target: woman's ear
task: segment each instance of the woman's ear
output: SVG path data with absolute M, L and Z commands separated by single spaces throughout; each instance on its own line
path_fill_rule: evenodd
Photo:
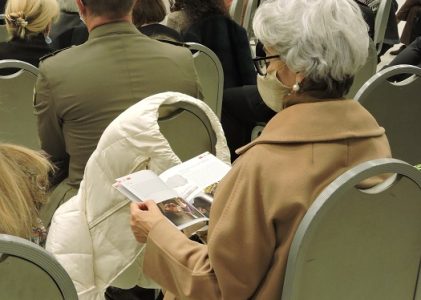
M 297 72 L 296 75 L 296 81 L 297 83 L 301 83 L 305 78 L 304 74 L 300 73 L 302 72 Z

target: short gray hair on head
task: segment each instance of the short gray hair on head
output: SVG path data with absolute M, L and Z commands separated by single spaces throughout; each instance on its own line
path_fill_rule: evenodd
M 60 9 L 60 10 L 68 12 L 78 12 L 78 8 L 76 2 L 76 0 L 58 0 L 59 5 Z
M 369 44 L 368 27 L 364 20 L 357 4 L 352 0 L 274 0 L 263 3 L 256 12 L 253 23 L 254 34 L 266 46 L 276 51 L 291 70 L 295 72 L 301 72 L 305 77 L 313 82 L 325 82 L 329 89 L 336 83 L 340 83 L 352 78 L 355 74 L 364 64 L 367 58 Z

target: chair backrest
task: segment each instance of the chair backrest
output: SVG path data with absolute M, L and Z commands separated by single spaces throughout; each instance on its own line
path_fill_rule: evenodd
M 374 43 L 376 47 L 378 55 L 380 53 L 383 43 L 387 25 L 388 19 L 390 15 L 392 0 L 380 0 L 380 3 L 376 13 L 374 28 Z
M 13 74 L 4 76 L 0 76 L 0 141 L 18 144 L 35 149 L 40 149 L 37 127 L 37 122 L 36 117 L 33 112 L 33 93 L 36 80 L 39 72 L 36 67 L 28 63 L 17 60 L 0 60 L 0 69 L 16 68 L 17 72 Z
M 207 151 L 215 155 L 216 155 L 216 135 L 206 114 L 196 106 L 186 102 L 180 102 L 170 105 L 163 105 L 160 109 L 160 117 L 158 120 L 161 132 L 168 141 L 175 154 L 183 161 L 187 160 L 202 153 Z
M 362 68 L 358 71 L 354 77 L 353 83 L 345 98 L 352 99 L 361 87 L 376 73 L 377 63 L 377 54 L 374 42 L 370 39 L 369 47 L 368 52 L 368 56 L 366 62 Z
M 229 10 L 229 14 L 234 21 L 238 24 L 240 25 L 242 24 L 243 8 L 243 4 L 245 0 L 233 0 L 232 2 Z
M 416 164 L 421 162 L 421 139 L 419 138 L 418 131 L 421 127 L 421 118 L 419 112 L 421 112 L 421 100 L 420 96 L 421 86 L 421 69 L 415 66 L 403 65 L 396 65 L 383 70 L 374 75 L 369 81 L 365 83 L 355 96 L 355 100 L 359 101 L 376 119 L 380 126 L 384 127 L 391 146 L 393 157 L 404 160 L 412 164 Z M 413 74 L 412 76 L 399 82 L 395 82 L 389 81 L 390 77 L 404 74 Z
M 9 36 L 6 28 L 6 25 L 0 23 L 0 42 L 4 42 L 8 40 Z M 4 20 L 4 14 L 0 14 L 0 20 Z
M 0 299 L 13 299 L 26 300 L 35 299 L 56 300 L 60 299 L 69 300 L 78 300 L 76 290 L 71 279 L 61 265 L 56 261 L 54 257 L 45 250 L 37 245 L 21 238 L 0 233 Z
M 214 52 L 205 46 L 197 43 L 188 42 L 184 44 L 192 51 L 196 70 L 202 86 L 202 90 L 204 98 L 204 102 L 213 110 L 220 120 L 221 115 L 222 103 L 223 89 L 224 75 L 221 63 L 219 59 Z
M 294 237 L 289 253 L 283 291 L 282 300 L 299 300 L 310 299 L 314 300 L 339 299 L 344 300 L 367 299 L 373 300 L 396 299 L 420 300 L 421 294 L 420 280 L 421 238 L 421 171 L 401 161 L 393 159 L 380 159 L 363 163 L 344 173 L 323 190 L 311 206 L 301 222 Z M 367 190 L 361 190 L 356 187 L 360 182 L 370 177 L 387 173 L 396 175 L 388 178 L 385 182 Z
M 258 5 L 258 0 L 246 0 L 247 2 L 247 6 L 246 6 L 243 20 L 242 25 L 246 30 L 249 37 L 250 38 L 252 38 L 254 34 L 253 32 L 252 25 L 252 21 Z

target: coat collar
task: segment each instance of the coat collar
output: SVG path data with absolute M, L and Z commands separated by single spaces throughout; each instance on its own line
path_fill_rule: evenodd
M 104 24 L 94 28 L 90 33 L 88 38 L 89 40 L 104 36 L 106 36 L 114 34 L 140 34 L 140 33 L 135 26 L 131 23 L 123 21 L 119 21 L 117 22 L 116 22 Z
M 266 126 L 260 136 L 250 143 L 235 151 L 240 155 L 257 144 L 274 144 L 293 143 L 316 142 L 340 140 L 350 138 L 374 137 L 383 135 L 385 131 L 384 128 L 380 127 L 372 115 L 355 100 L 334 100 L 328 101 L 296 104 L 285 109 L 273 117 Z

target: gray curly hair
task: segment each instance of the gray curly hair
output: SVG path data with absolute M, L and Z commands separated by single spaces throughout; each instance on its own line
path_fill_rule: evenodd
M 348 91 L 356 72 L 365 64 L 368 54 L 369 40 L 368 27 L 364 20 L 357 4 L 352 0 L 274 0 L 263 3 L 256 12 L 253 23 L 254 34 L 266 46 L 274 50 L 292 71 L 303 73 L 307 85 L 304 90 L 321 89 L 328 90 L 327 97 L 330 96 L 329 91 L 335 91 L 334 96 L 341 96 Z

